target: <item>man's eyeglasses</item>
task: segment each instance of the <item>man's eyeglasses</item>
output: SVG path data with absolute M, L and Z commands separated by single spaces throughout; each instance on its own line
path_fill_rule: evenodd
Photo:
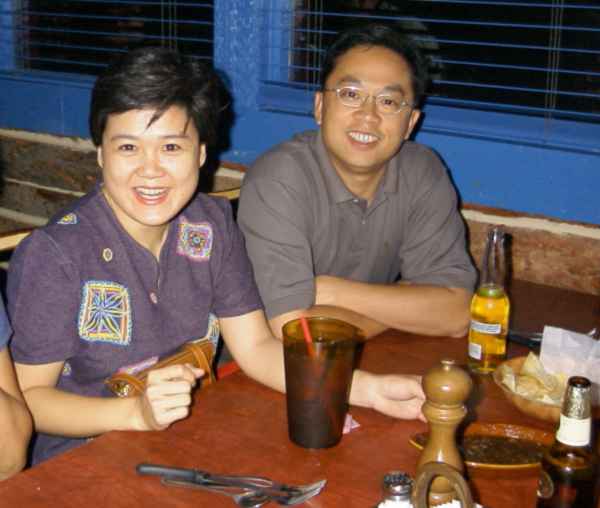
M 374 95 L 360 88 L 347 86 L 330 89 L 325 88 L 323 91 L 330 92 L 335 92 L 337 97 L 343 105 L 352 108 L 358 108 L 363 106 L 370 97 L 373 97 L 375 102 L 377 111 L 382 114 L 387 115 L 396 114 L 404 109 L 414 107 L 414 105 L 406 100 L 402 93 L 393 91 Z

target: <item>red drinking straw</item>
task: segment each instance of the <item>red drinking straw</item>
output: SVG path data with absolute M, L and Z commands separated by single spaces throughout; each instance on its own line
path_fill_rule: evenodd
M 313 340 L 310 330 L 306 317 L 300 317 L 300 321 L 303 332 L 304 339 L 307 345 L 308 352 L 310 356 L 315 356 L 315 351 L 314 347 Z

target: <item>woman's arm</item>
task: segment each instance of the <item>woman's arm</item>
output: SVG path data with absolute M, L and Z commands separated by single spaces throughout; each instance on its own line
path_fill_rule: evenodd
M 32 429 L 31 417 L 24 401 L 16 379 L 15 373 L 8 349 L 4 348 L 0 352 L 0 480 L 7 478 L 19 471 L 24 467 L 26 459 L 26 452 Z
M 145 392 L 138 397 L 122 398 L 87 397 L 63 391 L 55 387 L 64 364 L 62 361 L 48 364 L 38 365 L 16 364 L 16 370 L 26 400 L 32 413 L 36 429 L 45 433 L 70 437 L 83 437 L 94 436 L 112 430 L 163 430 L 172 423 L 187 416 L 191 402 L 191 391 L 197 379 L 205 373 L 201 370 L 185 365 L 176 365 L 154 370 L 149 373 Z
M 257 381 L 281 392 L 285 392 L 285 377 L 282 342 L 273 336 L 262 309 L 239 316 L 220 319 L 221 330 L 230 352 L 245 373 Z M 350 404 L 374 409 L 380 412 L 397 418 L 410 419 L 424 419 L 420 409 L 425 399 L 419 376 L 407 375 L 377 375 L 355 369 L 349 399 Z

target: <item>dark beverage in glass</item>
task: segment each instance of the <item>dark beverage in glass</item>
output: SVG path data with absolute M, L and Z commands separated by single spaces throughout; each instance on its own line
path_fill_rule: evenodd
M 288 427 L 289 437 L 294 443 L 306 448 L 327 448 L 335 445 L 340 441 L 348 406 L 348 399 L 354 368 L 357 346 L 363 335 L 356 327 L 339 320 L 318 317 L 307 319 L 314 340 L 310 345 L 305 341 L 299 320 L 291 321 L 284 326 L 284 352 Z
M 540 477 L 538 487 L 538 497 L 537 508 L 591 508 L 596 506 L 595 500 L 597 459 L 591 445 L 591 383 L 586 377 L 570 377 L 561 412 L 560 423 L 554 443 L 545 453 L 542 460 Z

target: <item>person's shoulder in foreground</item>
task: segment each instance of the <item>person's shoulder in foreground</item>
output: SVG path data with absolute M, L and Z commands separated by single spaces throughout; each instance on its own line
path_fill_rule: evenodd
M 31 416 L 24 402 L 22 393 L 17 381 L 9 351 L 7 347 L 12 331 L 7 317 L 2 299 L 0 297 L 0 480 L 6 479 L 19 471 L 25 466 L 27 449 L 32 428 Z
M 456 193 L 441 161 L 430 149 L 409 140 L 421 117 L 420 107 L 428 80 L 426 63 L 415 45 L 391 26 L 373 24 L 341 32 L 324 55 L 321 70 L 321 87 L 314 97 L 314 116 L 320 131 L 304 134 L 275 147 L 256 161 L 243 184 L 238 217 L 273 332 L 279 335 L 282 323 L 301 314 L 326 314 L 358 324 L 369 337 L 389 327 L 425 334 L 463 336 L 469 323 L 469 304 L 476 274 L 467 251 L 464 224 L 458 210 Z

